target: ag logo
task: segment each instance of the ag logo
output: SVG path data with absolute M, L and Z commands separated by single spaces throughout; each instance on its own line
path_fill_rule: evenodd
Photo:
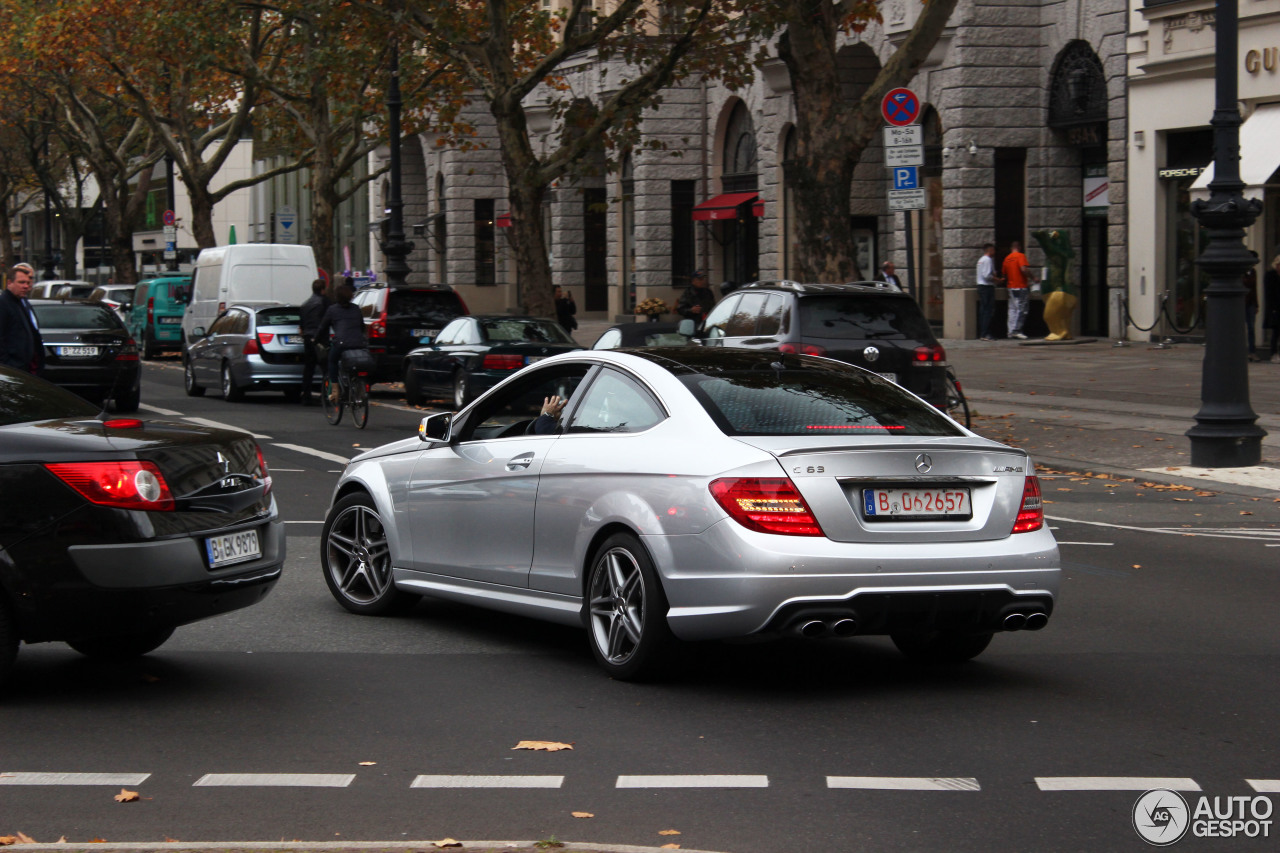
M 1143 840 L 1155 846 L 1166 846 L 1174 844 L 1186 834 L 1190 824 L 1190 813 L 1185 799 L 1177 792 L 1165 789 L 1154 789 L 1143 794 L 1134 805 L 1132 815 L 1133 826 Z

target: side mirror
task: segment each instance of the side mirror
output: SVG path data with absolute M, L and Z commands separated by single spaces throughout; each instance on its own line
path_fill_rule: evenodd
M 192 334 L 192 339 L 200 338 L 205 336 L 206 332 L 205 328 L 201 326 L 193 327 Z
M 424 417 L 420 422 L 418 431 L 420 440 L 426 442 L 436 441 L 443 442 L 448 442 L 451 436 L 454 413 L 448 412 L 441 412 Z
M 682 335 L 690 338 L 694 336 L 696 329 L 696 325 L 693 319 L 687 318 L 680 321 L 677 328 L 677 332 Z

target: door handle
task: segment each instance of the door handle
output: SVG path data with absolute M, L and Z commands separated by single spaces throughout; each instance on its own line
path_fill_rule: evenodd
M 506 470 L 511 471 L 515 471 L 527 469 L 533 461 L 535 454 L 530 452 L 512 458 L 506 464 Z

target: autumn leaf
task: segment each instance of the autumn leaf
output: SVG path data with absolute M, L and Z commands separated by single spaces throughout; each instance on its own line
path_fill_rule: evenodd
M 594 813 L 578 811 L 575 811 L 570 813 L 575 818 L 583 819 L 592 818 L 596 815 L 592 814 Z
M 1254 512 L 1248 511 L 1241 511 L 1238 513 L 1242 516 L 1252 516 Z
M 363 761 L 359 762 L 359 766 L 373 766 L 377 764 L 377 762 L 371 761 Z
M 513 750 L 526 750 L 549 751 L 571 750 L 574 748 L 572 743 L 524 740 L 517 743 Z
M 660 849 L 680 849 L 680 845 L 676 843 L 670 843 L 661 845 Z
M 669 836 L 674 835 L 679 835 L 682 833 L 680 831 L 672 829 L 665 830 L 659 831 L 659 835 Z
M 129 791 L 122 788 L 120 793 L 114 796 L 115 801 L 123 803 L 128 802 L 138 801 L 142 799 L 139 793 L 135 791 Z
M 0 846 L 8 846 L 17 843 L 18 839 L 13 836 L 0 836 Z
M 1193 502 L 1193 498 L 1187 498 L 1175 497 L 1173 500 L 1176 502 Z
M 433 845 L 438 848 L 457 848 L 463 846 L 461 842 L 451 838 L 447 838 L 432 842 Z

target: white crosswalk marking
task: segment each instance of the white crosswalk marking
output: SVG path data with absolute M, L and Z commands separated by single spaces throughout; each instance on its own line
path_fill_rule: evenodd
M 968 777 L 870 777 L 848 776 L 827 776 L 827 787 L 833 789 L 857 789 L 923 791 L 977 791 L 982 790 L 976 778 Z
M 1043 791 L 1144 791 L 1156 789 L 1165 789 L 1177 791 L 1201 791 L 1200 787 L 1194 780 L 1187 778 L 1157 777 L 1124 777 L 1097 776 L 1093 777 L 1036 777 L 1037 786 Z
M 564 776 L 513 776 L 491 775 L 418 775 L 412 783 L 410 788 L 560 788 L 563 784 Z
M 1246 781 L 1257 793 L 1280 793 L 1280 779 L 1246 779 Z
M 141 784 L 152 774 L 146 773 L 68 773 L 46 772 L 2 772 L 0 776 L 0 785 L 51 785 L 88 786 L 92 785 L 113 786 L 136 786 Z
M 308 447 L 289 443 L 274 442 L 273 446 L 317 457 L 327 461 L 345 464 L 349 462 L 350 458 Z
M 196 781 L 192 786 L 261 787 L 348 787 L 355 778 L 355 774 L 245 774 L 206 774 Z
M 630 776 L 618 776 L 616 784 L 617 788 L 763 788 L 769 786 L 768 777 L 763 775 L 634 775 Z

